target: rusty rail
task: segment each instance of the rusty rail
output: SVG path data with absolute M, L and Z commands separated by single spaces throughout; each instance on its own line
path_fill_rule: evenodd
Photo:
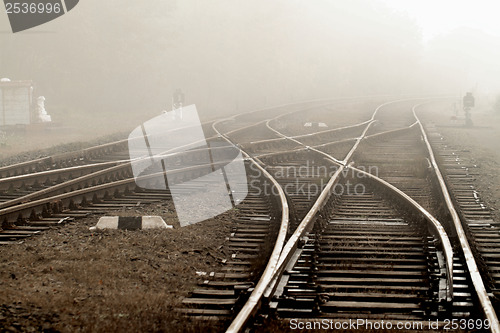
M 418 117 L 416 113 L 416 108 L 424 104 L 420 104 L 413 107 L 412 111 L 419 126 L 430 157 L 431 164 L 439 183 L 440 188 L 449 212 L 450 212 L 457 235 L 466 260 L 466 264 L 483 312 L 486 318 L 490 321 L 491 327 L 491 332 L 498 333 L 500 332 L 500 325 L 495 311 L 487 293 L 484 283 L 475 260 L 461 221 L 458 213 L 455 208 L 445 181 L 437 162 L 432 148 L 423 125 Z
M 242 150 L 242 154 L 260 170 L 265 177 L 269 179 L 278 191 L 282 213 L 280 226 L 274 246 L 267 264 L 261 277 L 250 296 L 238 315 L 241 318 L 237 326 L 244 327 L 250 318 L 254 316 L 258 309 L 258 306 L 261 301 L 264 292 L 267 286 L 266 281 L 270 279 L 275 273 L 277 269 L 278 263 L 288 231 L 289 221 L 289 209 L 286 196 L 282 188 L 274 177 L 253 158 L 248 154 Z M 223 134 L 215 127 L 219 122 L 215 122 L 212 126 L 217 133 L 231 144 L 234 144 L 227 135 Z

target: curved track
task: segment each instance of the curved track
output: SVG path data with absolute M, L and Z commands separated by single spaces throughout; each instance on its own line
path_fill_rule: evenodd
M 392 187 L 392 189 L 403 202 L 410 205 L 415 214 L 419 212 L 428 219 L 427 228 L 415 227 L 420 231 L 428 229 L 427 234 L 415 234 L 413 246 L 405 249 L 398 248 L 397 237 L 389 236 L 390 241 L 396 238 L 396 247 L 391 249 L 398 257 L 411 254 L 413 250 L 419 249 L 426 252 L 425 272 L 405 271 L 397 271 L 392 267 L 389 271 L 383 265 L 378 269 L 369 266 L 356 264 L 350 261 L 344 262 L 337 257 L 334 261 L 335 269 L 319 259 L 316 251 L 325 254 L 325 245 L 324 232 L 329 238 L 329 246 L 336 252 L 342 245 L 334 241 L 340 239 L 344 241 L 349 238 L 341 232 L 349 232 L 359 236 L 365 232 L 372 235 L 375 231 L 369 229 L 381 222 L 388 228 L 386 236 L 397 230 L 403 235 L 411 235 L 415 233 L 409 230 L 417 225 L 413 220 L 402 219 L 389 209 L 390 204 L 374 200 L 373 192 L 365 196 L 347 196 L 342 203 L 338 212 L 333 215 L 336 219 L 327 222 L 325 227 L 317 227 L 322 223 L 317 221 L 311 222 L 321 206 L 328 206 L 332 187 L 326 186 L 316 203 L 286 244 L 281 257 L 277 272 L 273 278 L 267 281 L 269 287 L 266 296 L 268 301 L 276 288 L 278 291 L 277 295 L 282 297 L 284 301 L 271 302 L 279 313 L 283 314 L 282 302 L 303 301 L 301 305 L 289 307 L 288 311 L 296 314 L 297 309 L 306 304 L 306 317 L 312 314 L 319 315 L 320 319 L 325 313 L 325 307 L 333 310 L 333 317 L 340 318 L 351 315 L 370 314 L 376 318 L 413 319 L 421 318 L 422 322 L 430 318 L 470 318 L 475 319 L 472 314 L 477 298 L 483 311 L 483 316 L 492 324 L 491 331 L 498 331 L 498 321 L 484 289 L 478 288 L 478 284 L 473 281 L 478 278 L 470 268 L 474 259 L 460 253 L 453 254 L 450 243 L 442 225 L 427 211 L 420 205 L 409 198 L 400 190 L 377 177 L 369 176 L 386 187 Z M 433 155 L 428 144 L 424 130 L 415 114 L 410 114 L 413 118 L 409 117 L 407 112 L 401 121 L 396 121 L 395 125 L 389 126 L 385 125 L 383 131 L 371 132 L 370 136 L 365 135 L 370 131 L 370 125 L 376 121 L 375 117 L 380 108 L 377 108 L 361 136 L 356 141 L 352 149 L 342 161 L 332 156 L 326 154 L 334 163 L 343 165 L 346 169 L 352 169 L 359 173 L 363 171 L 347 165 L 362 140 L 392 136 L 405 132 L 400 123 L 406 124 L 409 132 L 415 132 L 415 125 L 420 125 L 421 133 L 429 151 L 429 158 L 433 161 Z M 283 278 L 282 275 L 286 268 L 289 275 L 296 272 L 294 268 L 298 262 L 309 267 L 303 268 L 296 273 L 307 280 L 304 284 L 321 281 L 328 281 L 341 284 L 335 286 L 333 296 L 338 298 L 333 302 L 329 301 L 332 293 L 325 295 L 317 292 L 316 288 L 302 289 L 294 285 L 289 287 L 299 294 L 283 296 L 283 292 L 291 290 L 287 286 L 290 276 Z M 374 290 L 372 282 L 379 281 L 383 276 L 388 277 L 388 284 L 399 281 L 403 284 L 399 290 L 404 290 L 404 283 L 412 284 L 408 277 L 415 276 L 421 279 L 426 273 L 431 275 L 421 281 L 427 283 L 423 288 L 425 297 L 399 297 L 382 286 L 380 290 Z M 377 257 L 377 253 L 391 251 L 388 247 L 377 249 L 376 241 L 359 243 L 359 237 L 355 238 L 346 247 L 354 245 L 350 254 L 356 256 L 356 251 L 366 250 L 366 246 L 370 247 L 371 253 L 361 253 L 371 258 Z M 233 322 L 227 331 L 240 331 L 250 319 L 241 314 Z M 372 212 L 378 212 L 385 217 L 390 216 L 389 221 L 373 221 L 368 217 Z M 395 145 L 405 149 L 404 143 L 389 144 L 389 153 L 400 154 L 401 152 L 394 149 Z M 356 274 L 374 274 L 374 281 L 354 276 Z M 409 193 L 413 189 L 404 181 L 397 184 Z M 439 175 L 439 170 L 437 164 L 431 164 L 437 177 L 437 182 L 441 183 Z M 475 288 L 475 296 L 466 292 L 471 281 Z M 299 259 L 306 250 L 308 243 L 315 249 L 305 254 L 306 259 Z M 341 173 L 335 173 L 330 182 L 332 186 Z M 425 197 L 425 193 L 412 193 L 412 195 L 419 197 L 420 201 Z M 456 241 L 454 246 L 462 249 L 464 242 L 463 237 L 457 245 Z M 275 132 L 297 143 L 302 143 L 275 130 Z M 319 235 L 310 232 L 313 228 L 321 230 Z M 345 220 L 346 213 L 357 221 Z M 418 192 L 422 184 L 412 184 Z M 391 262 L 393 267 L 396 258 L 388 260 L 386 255 L 386 262 Z M 309 149 L 325 155 L 325 153 L 308 146 Z M 350 282 L 356 281 L 353 286 L 348 287 L 344 284 Z M 461 288 L 460 292 L 452 290 L 454 286 Z M 406 228 L 410 228 L 404 231 L 399 223 L 404 224 Z M 433 281 L 432 276 L 441 276 L 441 278 Z M 313 270 L 308 274 L 304 273 L 304 269 Z M 322 211 L 323 219 L 329 212 Z M 328 267 L 325 271 L 319 270 L 318 265 L 323 268 Z M 396 279 L 401 274 L 405 275 L 403 279 Z M 462 270 L 464 261 L 468 269 Z M 406 314 L 401 316 L 401 308 L 407 308 L 402 312 Z M 432 206 L 432 203 L 426 202 L 426 206 Z M 405 177 L 400 175 L 400 182 Z M 392 161 L 396 158 L 389 158 L 387 160 Z M 403 243 L 411 244 L 411 240 Z M 326 277 L 322 280 L 318 275 Z M 328 301 L 324 302 L 323 295 Z M 382 241 L 388 241 L 382 237 Z M 346 262 L 349 268 L 345 268 Z M 455 270 L 458 274 L 454 276 Z M 323 284 L 319 289 L 324 288 Z M 342 196 L 338 200 L 343 200 Z M 416 269 L 417 265 L 411 269 Z M 442 279 L 444 275 L 447 279 Z M 340 288 L 343 292 L 338 292 Z M 368 201 L 363 203 L 364 199 Z M 359 221 L 363 217 L 363 221 Z
M 204 130 L 210 142 L 216 143 L 224 141 L 241 149 L 245 159 L 250 194 L 239 206 L 238 219 L 228 240 L 233 254 L 223 271 L 212 273 L 184 302 L 183 313 L 196 318 L 234 319 L 227 331 L 241 331 L 250 324 L 258 325 L 260 316 L 275 318 L 278 324 L 300 317 L 303 321 L 328 318 L 338 320 L 359 319 L 416 322 L 429 325 L 429 320 L 488 320 L 492 332 L 499 332 L 498 320 L 488 292 L 494 292 L 498 268 L 495 249 L 498 234 L 493 223 L 471 206 L 470 196 L 462 195 L 469 183 L 461 177 L 443 176 L 430 141 L 415 111 L 422 102 L 417 99 L 386 102 L 376 107 L 375 101 L 363 102 L 348 99 L 315 101 L 256 111 L 205 124 Z M 168 190 L 145 191 L 137 189 L 126 147 L 126 140 L 114 143 L 0 168 L 0 217 L 2 221 L 0 244 L 12 243 L 70 219 L 133 205 L 172 198 Z M 208 166 L 198 161 L 208 147 L 184 152 L 168 151 L 163 153 L 175 158 L 178 168 L 167 171 L 179 182 L 202 176 L 217 166 Z M 339 122 L 330 112 L 343 109 L 356 113 L 350 120 L 358 123 Z M 159 176 L 154 174 L 141 178 L 142 183 L 156 184 Z M 304 126 L 304 113 L 311 124 L 324 122 L 331 127 Z M 229 162 L 232 155 L 220 146 L 222 156 Z

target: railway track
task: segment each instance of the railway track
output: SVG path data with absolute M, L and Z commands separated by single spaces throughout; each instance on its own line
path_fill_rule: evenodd
M 132 166 L 135 161 L 130 161 L 127 139 L 107 144 L 21 163 L 0 168 L 0 219 L 2 223 L 0 230 L 0 244 L 16 243 L 25 238 L 37 234 L 51 226 L 56 226 L 73 219 L 85 217 L 91 214 L 100 214 L 120 208 L 154 203 L 158 200 L 172 199 L 168 188 L 162 191 L 143 190 L 137 187 L 133 174 Z M 206 153 L 206 149 L 192 149 L 183 152 L 168 151 L 164 152 L 173 168 L 169 173 L 173 175 L 174 183 L 201 176 L 210 172 L 211 168 L 201 162 Z M 145 184 L 152 184 L 164 175 L 151 175 L 138 178 Z M 221 152 L 217 155 L 222 159 L 229 158 L 233 155 L 224 146 L 212 148 Z M 215 145 L 221 140 L 212 134 L 208 139 L 210 145 Z M 211 123 L 205 123 L 205 131 L 210 134 Z M 220 163 L 227 162 L 221 159 Z
M 204 319 L 233 320 L 227 331 L 236 332 L 251 324 L 258 330 L 262 318 L 273 318 L 278 325 L 296 320 L 305 322 L 332 319 L 340 322 L 351 319 L 382 320 L 420 323 L 424 329 L 431 330 L 431 322 L 446 319 L 488 321 L 493 332 L 499 332 L 497 317 L 491 303 L 491 295 L 498 295 L 499 264 L 497 247 L 500 237 L 498 227 L 473 188 L 469 168 L 464 169 L 456 155 L 430 130 L 430 143 L 413 107 L 421 101 L 390 101 L 378 106 L 369 117 L 367 110 L 374 108 L 373 104 L 363 104 L 358 124 L 338 123 L 328 129 L 303 127 L 299 115 L 304 112 L 320 117 L 332 109 L 353 102 L 320 101 L 237 116 L 205 125 L 209 143 L 226 141 L 241 148 L 244 154 L 249 186 L 249 195 L 238 207 L 238 217 L 228 241 L 232 254 L 221 271 L 210 273 L 183 303 L 185 307 L 179 310 L 192 318 Z M 169 190 L 140 190 L 135 184 L 124 141 L 76 152 L 0 168 L 0 217 L 3 222 L 0 234 L 0 244 L 10 244 L 72 219 L 112 211 L 128 205 L 134 206 L 172 199 Z M 205 149 L 194 149 L 186 152 L 164 151 L 175 158 L 179 169 L 169 170 L 181 182 L 204 175 L 212 170 L 198 160 Z M 442 177 L 431 147 L 437 148 L 446 179 Z M 141 181 L 152 184 L 160 177 L 154 174 L 144 177 Z M 229 161 L 232 155 L 221 146 L 222 155 Z
M 439 240 L 430 234 L 425 223 L 419 224 L 405 218 L 404 212 L 398 212 L 388 199 L 376 195 L 374 190 L 368 189 L 361 194 L 344 194 L 334 199 L 335 203 L 323 226 L 318 225 L 308 236 L 307 242 L 302 248 L 293 268 L 289 268 L 275 307 L 278 316 L 282 318 L 384 319 L 425 320 L 432 317 L 438 317 L 446 309 L 446 290 L 440 290 L 441 267 L 435 243 Z M 468 303 L 468 312 L 473 303 Z
M 472 253 L 478 263 L 478 269 L 482 276 L 487 289 L 493 296 L 492 300 L 498 309 L 499 285 L 499 256 L 498 245 L 500 234 L 500 228 L 491 211 L 481 198 L 479 191 L 475 188 L 474 181 L 478 166 L 468 159 L 467 155 L 451 147 L 437 131 L 434 126 L 428 126 L 430 142 L 436 151 L 437 158 L 443 170 L 444 180 L 450 189 L 451 199 L 456 207 L 464 232 L 467 236 L 470 244 Z
M 169 191 L 142 191 L 136 187 L 128 152 L 127 139 L 107 144 L 21 163 L 0 168 L 0 219 L 2 223 L 0 230 L 1 244 L 14 243 L 44 230 L 48 227 L 61 224 L 71 219 L 84 217 L 93 213 L 100 214 L 123 206 L 152 203 L 160 196 L 164 198 L 171 198 Z M 204 148 L 185 151 L 167 151 L 171 164 L 179 168 L 172 170 L 179 182 L 188 178 L 196 178 L 211 171 L 200 161 L 207 152 Z M 229 158 L 233 155 L 223 147 L 214 148 L 220 140 L 217 133 L 211 128 L 212 122 L 203 124 L 203 129 L 212 148 L 221 150 L 220 158 Z M 325 101 L 304 103 L 291 106 L 292 110 L 298 110 L 318 104 L 323 105 Z M 282 111 L 290 112 L 289 105 L 269 111 L 259 110 L 251 113 L 265 113 L 274 112 L 279 115 Z M 159 178 L 153 175 L 142 179 L 146 183 L 151 183 Z M 254 124 L 248 119 L 243 119 L 243 126 L 251 129 Z M 250 117 L 242 113 L 241 118 Z M 239 124 L 237 129 L 243 127 Z
M 444 231 L 457 229 L 456 221 L 440 224 L 422 205 L 437 214 L 443 207 L 435 204 L 439 196 L 428 194 L 448 192 L 439 179 L 440 174 L 431 149 L 419 120 L 411 109 L 401 114 L 401 119 L 391 122 L 383 119 L 398 117 L 393 113 L 387 115 L 378 107 L 363 133 L 343 160 L 313 148 L 317 152 L 327 157 L 347 170 L 361 171 L 350 164 L 352 156 L 360 162 L 369 162 L 370 156 L 364 159 L 356 155 L 358 147 L 366 145 L 367 139 L 383 141 L 378 152 L 370 151 L 372 156 L 383 156 L 381 160 L 392 167 L 383 167 L 386 176 L 391 175 L 396 187 L 375 176 L 368 177 L 392 188 L 400 198 L 380 198 L 380 193 L 388 190 L 379 188 L 376 194 L 372 189 L 360 195 L 331 195 L 334 181 L 345 184 L 346 180 L 339 181 L 340 172 L 334 175 L 325 189 L 284 247 L 275 274 L 264 282 L 264 291 L 254 296 L 260 300 L 247 303 L 252 309 L 240 312 L 227 331 L 240 331 L 257 312 L 259 302 L 270 304 L 265 313 L 273 313 L 279 318 L 300 317 L 305 321 L 326 318 L 345 319 L 374 318 L 390 320 L 420 321 L 423 327 L 433 319 L 452 320 L 466 320 L 487 319 L 492 331 L 498 331 L 498 321 L 480 276 L 475 273 L 476 262 L 465 249 L 468 242 L 465 236 L 450 240 Z M 408 169 L 408 163 L 420 164 L 407 144 L 415 143 L 415 138 L 401 137 L 401 133 L 415 133 L 419 128 L 426 145 L 420 139 L 420 148 L 429 149 L 429 165 L 439 178 L 430 181 L 430 171 L 425 176 L 416 174 L 420 168 Z M 392 203 L 404 200 L 412 204 L 398 213 Z M 441 183 L 440 190 L 432 189 L 432 181 Z M 401 157 L 403 164 L 395 166 L 396 156 Z M 406 195 L 404 191 L 417 198 L 421 205 Z M 374 130 L 369 126 L 376 122 L 382 125 Z M 479 305 L 482 310 L 481 315 L 473 312 Z M 300 141 L 275 131 L 296 143 Z M 400 137 L 394 143 L 392 136 Z M 447 199 L 447 209 L 452 209 Z M 366 189 L 371 187 L 363 183 Z
M 255 184 L 256 176 L 249 176 L 248 181 L 251 189 L 260 193 L 259 206 L 246 210 L 247 206 L 243 203 L 244 224 L 241 220 L 235 225 L 233 234 L 228 238 L 231 248 L 234 252 L 227 262 L 223 272 L 212 272 L 207 280 L 202 281 L 199 289 L 193 291 L 183 302 L 187 306 L 179 311 L 198 319 L 209 319 L 225 320 L 232 317 L 256 287 L 256 283 L 261 275 L 269 274 L 270 270 L 265 268 L 265 264 L 269 258 L 277 259 L 287 231 L 294 228 L 307 212 L 317 195 L 311 195 L 308 189 L 312 186 L 319 189 L 326 176 L 319 171 L 325 164 L 319 160 L 314 161 L 310 152 L 305 151 L 286 160 L 274 160 L 274 163 L 265 163 L 266 169 L 262 168 L 261 163 L 247 155 L 249 163 L 253 163 L 252 171 L 257 171 L 261 178 Z M 223 133 L 214 123 L 214 130 L 231 142 L 249 142 L 255 138 L 269 137 L 275 145 L 262 147 L 266 149 L 277 150 L 284 141 L 271 139 L 276 135 L 266 127 L 264 121 L 234 129 L 226 128 Z M 270 196 L 275 198 L 275 211 L 282 211 L 282 219 L 272 221 L 269 210 L 265 210 L 265 216 L 260 217 L 258 221 L 252 218 L 252 211 L 256 208 L 260 212 Z M 302 167 L 299 175 L 296 171 L 298 167 Z M 232 136 L 231 141 L 227 133 Z M 286 189 L 287 196 L 283 190 Z M 259 197 L 254 193 L 255 198 Z M 276 243 L 272 240 L 277 239 Z
M 130 159 L 128 147 L 129 139 L 118 141 L 83 149 L 78 151 L 59 154 L 17 164 L 0 167 L 0 208 L 8 207 L 52 194 L 52 190 L 59 188 L 63 185 L 69 184 L 76 179 L 91 179 L 99 184 L 104 181 L 93 177 L 104 173 L 106 177 L 112 176 L 120 177 L 120 173 L 130 173 Z M 172 162 L 181 165 L 189 159 L 197 158 L 199 151 L 189 151 L 179 155 L 180 159 Z M 204 128 L 208 131 L 210 123 L 205 123 Z

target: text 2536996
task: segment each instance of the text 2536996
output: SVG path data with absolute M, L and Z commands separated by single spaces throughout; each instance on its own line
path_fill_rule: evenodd
M 9 2 L 5 4 L 7 14 L 29 14 L 27 13 L 34 14 L 36 13 L 41 14 L 45 14 L 43 13 L 49 14 L 54 13 L 59 14 L 62 10 L 60 3 L 51 4 L 53 3 L 31 3 L 27 2 L 17 3 L 18 2 L 12 3 Z

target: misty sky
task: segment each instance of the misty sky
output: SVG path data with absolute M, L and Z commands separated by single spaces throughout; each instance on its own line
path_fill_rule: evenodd
M 10 33 L 6 13 L 0 13 L 0 77 L 8 77 L 14 80 L 31 79 L 36 82 L 39 94 L 45 95 L 54 119 L 61 119 L 72 113 L 100 115 L 120 113 L 121 119 L 148 118 L 170 107 L 172 92 L 179 87 L 184 90 L 188 104 L 195 104 L 208 117 L 315 98 L 376 95 L 402 95 L 453 94 L 458 96 L 467 91 L 500 95 L 500 33 L 496 7 L 492 1 L 459 2 L 455 1 L 369 0 L 334 1 L 330 0 L 301 1 L 297 0 L 250 1 L 246 0 L 150 0 L 141 2 L 117 0 L 84 0 L 68 14 L 44 25 L 18 34 Z
M 500 21 L 498 18 L 498 11 L 499 5 L 498 1 L 487 0 L 469 1 L 443 0 L 436 1 L 434 0 L 382 0 L 390 7 L 405 13 L 416 20 L 421 29 L 423 38 L 426 42 L 435 37 L 449 33 L 453 30 L 462 27 L 477 29 L 500 38 Z

